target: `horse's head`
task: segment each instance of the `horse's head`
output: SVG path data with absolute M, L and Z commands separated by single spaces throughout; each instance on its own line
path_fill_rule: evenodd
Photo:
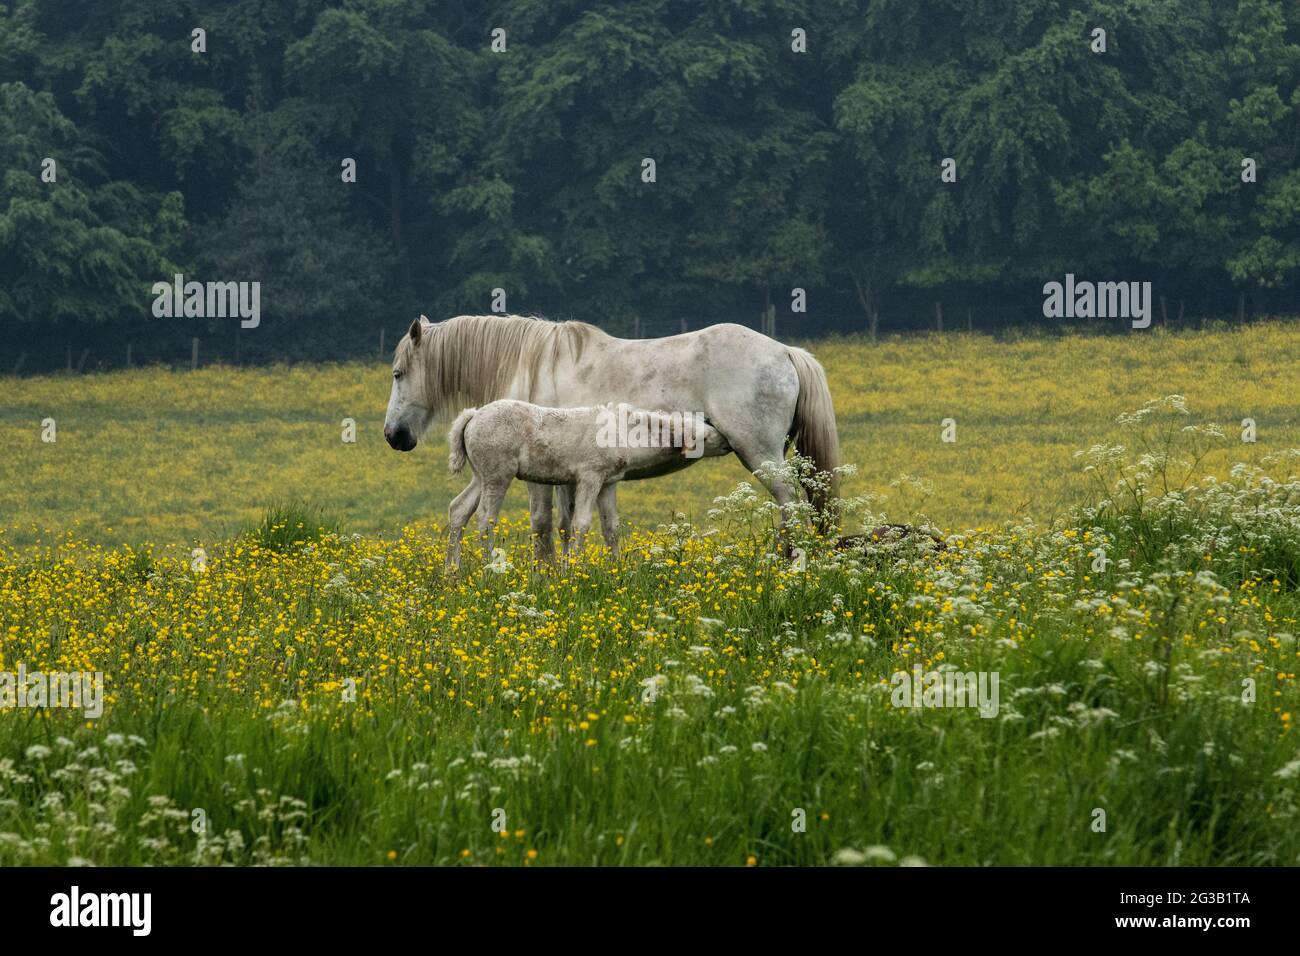
M 422 343 L 426 343 L 434 327 L 424 315 L 413 322 L 406 336 L 401 339 L 395 351 L 392 370 L 393 381 L 384 426 L 384 436 L 392 448 L 401 451 L 412 450 L 433 419 L 435 410 L 427 395 L 427 378 Z

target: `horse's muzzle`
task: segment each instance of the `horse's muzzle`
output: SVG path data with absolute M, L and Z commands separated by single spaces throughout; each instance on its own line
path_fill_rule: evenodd
M 385 426 L 384 435 L 387 441 L 392 448 L 399 451 L 410 451 L 416 447 L 417 441 L 411 429 L 402 423 L 395 426 Z

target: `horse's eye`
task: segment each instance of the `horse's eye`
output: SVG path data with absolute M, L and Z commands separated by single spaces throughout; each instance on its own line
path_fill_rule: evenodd
M 400 380 L 402 377 L 402 371 L 398 370 L 394 370 L 393 375 L 394 380 Z

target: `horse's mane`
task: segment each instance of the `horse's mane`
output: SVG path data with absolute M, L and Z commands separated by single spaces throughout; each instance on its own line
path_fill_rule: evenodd
M 505 397 L 512 381 L 522 372 L 524 378 L 523 395 L 509 396 L 531 399 L 542 368 L 554 366 L 565 353 L 576 362 L 589 342 L 606 334 L 594 326 L 578 321 L 557 322 L 541 318 L 513 315 L 465 315 L 451 318 L 427 330 L 417 346 L 423 353 L 425 376 L 425 399 L 434 411 L 483 404 Z M 411 348 L 408 337 L 404 346 Z

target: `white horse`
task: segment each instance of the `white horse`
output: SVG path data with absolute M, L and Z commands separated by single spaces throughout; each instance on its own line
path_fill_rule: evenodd
M 458 474 L 469 461 L 473 480 L 449 505 L 447 562 L 458 568 L 463 527 L 477 509 L 486 552 L 491 553 L 495 524 L 510 484 L 517 478 L 544 485 L 574 486 L 573 543 L 579 554 L 595 508 L 599 502 L 605 543 L 616 556 L 618 549 L 614 493 L 617 483 L 630 475 L 674 464 L 673 459 L 715 457 L 731 451 L 722 436 L 706 422 L 623 405 L 566 409 L 549 408 L 515 400 L 498 400 L 480 408 L 467 408 L 456 417 L 448 436 L 450 471 Z M 622 444 L 601 440 L 613 418 L 656 437 L 653 443 Z
M 421 315 L 395 349 L 392 386 L 384 427 L 385 438 L 395 450 L 410 451 L 438 414 L 509 397 L 549 407 L 579 407 L 618 402 L 649 409 L 702 411 L 751 473 L 768 462 L 780 463 L 791 444 L 827 477 L 811 496 L 818 513 L 829 515 L 829 498 L 835 494 L 834 468 L 838 465 L 838 443 L 833 406 L 824 370 L 808 351 L 785 345 L 743 326 L 727 323 L 661 339 L 618 339 L 587 323 L 492 315 L 455 317 L 436 324 Z M 529 498 L 538 557 L 552 556 L 552 486 L 529 483 Z M 760 478 L 783 509 L 798 493 L 782 480 L 761 473 Z M 690 465 L 691 459 L 681 458 L 628 478 L 646 478 Z M 561 493 L 561 530 L 566 536 L 571 523 L 571 496 Z

